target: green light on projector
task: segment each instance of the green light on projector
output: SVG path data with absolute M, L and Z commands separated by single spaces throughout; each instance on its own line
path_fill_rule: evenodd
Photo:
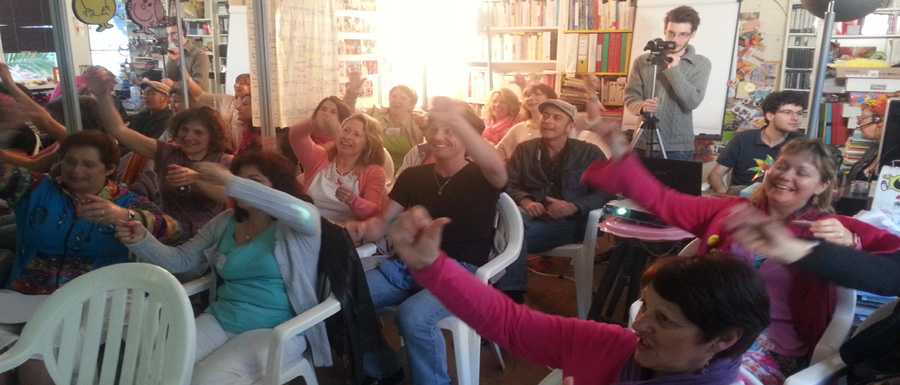
M 622 216 L 626 215 L 628 211 L 626 208 L 621 208 L 621 207 L 616 209 L 616 215 L 621 216 Z

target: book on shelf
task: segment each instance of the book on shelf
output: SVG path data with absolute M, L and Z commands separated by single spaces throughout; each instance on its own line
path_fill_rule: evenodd
M 633 28 L 635 5 L 635 0 L 568 0 L 570 5 L 568 25 L 573 30 L 620 30 Z
M 491 16 L 490 21 L 492 27 L 508 28 L 513 27 L 554 27 L 558 25 L 559 5 L 559 0 L 504 0 L 500 1 L 486 1 Z
M 556 56 L 553 48 L 556 44 L 555 33 L 549 32 L 515 32 L 495 34 L 491 36 L 490 52 L 492 60 L 501 60 L 505 61 L 518 60 L 546 61 L 555 60 Z M 486 36 L 482 40 L 482 52 L 486 52 L 488 46 Z
M 481 100 L 486 102 L 492 91 L 502 88 L 509 88 L 514 90 L 514 92 L 521 92 L 520 86 L 516 83 L 516 76 L 522 75 L 529 79 L 530 82 L 537 82 L 546 84 L 555 90 L 557 73 L 553 70 L 547 70 L 537 73 L 511 72 L 499 72 L 489 73 L 487 67 L 469 68 L 467 91 L 466 98 Z M 493 89 L 491 86 L 491 81 L 493 84 Z
M 792 7 L 792 12 L 791 21 L 789 29 L 789 33 L 817 33 L 817 18 L 805 10 L 802 4 L 794 4 Z

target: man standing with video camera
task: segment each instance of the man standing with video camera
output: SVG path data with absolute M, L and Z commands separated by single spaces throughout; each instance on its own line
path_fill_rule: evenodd
M 700 21 L 698 13 L 692 8 L 687 6 L 680 6 L 669 11 L 664 18 L 666 42 L 674 42 L 674 48 L 639 55 L 634 61 L 625 90 L 625 107 L 636 114 L 653 115 L 659 119 L 658 128 L 668 160 L 673 159 L 693 161 L 694 149 L 694 141 L 692 113 L 700 104 L 704 97 L 711 69 L 711 62 L 705 57 L 697 54 L 694 47 L 688 43 L 694 37 Z M 665 55 L 668 62 L 659 66 L 654 80 L 654 65 L 649 62 L 653 54 Z M 650 130 L 644 130 L 635 147 L 646 148 L 648 138 L 652 135 L 655 141 L 657 133 Z M 663 157 L 658 145 L 654 143 L 652 157 Z M 652 94 L 655 82 L 655 95 Z

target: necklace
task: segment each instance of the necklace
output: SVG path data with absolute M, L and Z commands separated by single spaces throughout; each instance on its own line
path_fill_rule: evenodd
M 442 195 L 442 191 L 455 175 L 456 174 L 454 174 L 449 177 L 442 183 L 439 180 L 438 174 L 437 173 L 435 169 L 434 174 L 435 180 L 438 186 L 438 196 Z

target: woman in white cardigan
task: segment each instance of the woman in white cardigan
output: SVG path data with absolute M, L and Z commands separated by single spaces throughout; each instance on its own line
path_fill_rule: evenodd
M 217 163 L 199 163 L 194 166 L 205 180 L 225 187 L 225 193 L 235 201 L 234 209 L 226 210 L 206 224 L 195 237 L 179 247 L 169 247 L 146 235 L 146 230 L 137 222 L 129 222 L 117 227 L 117 235 L 140 260 L 156 264 L 174 272 L 188 271 L 204 261 L 214 268 L 218 282 L 210 306 L 196 319 L 197 333 L 197 350 L 192 384 L 251 384 L 260 379 L 264 373 L 271 328 L 318 304 L 316 289 L 321 232 L 319 212 L 295 181 L 292 163 L 279 154 L 267 152 L 243 152 L 233 160 L 230 171 Z M 331 365 L 331 354 L 323 323 L 292 339 L 286 346 L 284 362 L 291 362 L 309 348 L 316 366 Z

